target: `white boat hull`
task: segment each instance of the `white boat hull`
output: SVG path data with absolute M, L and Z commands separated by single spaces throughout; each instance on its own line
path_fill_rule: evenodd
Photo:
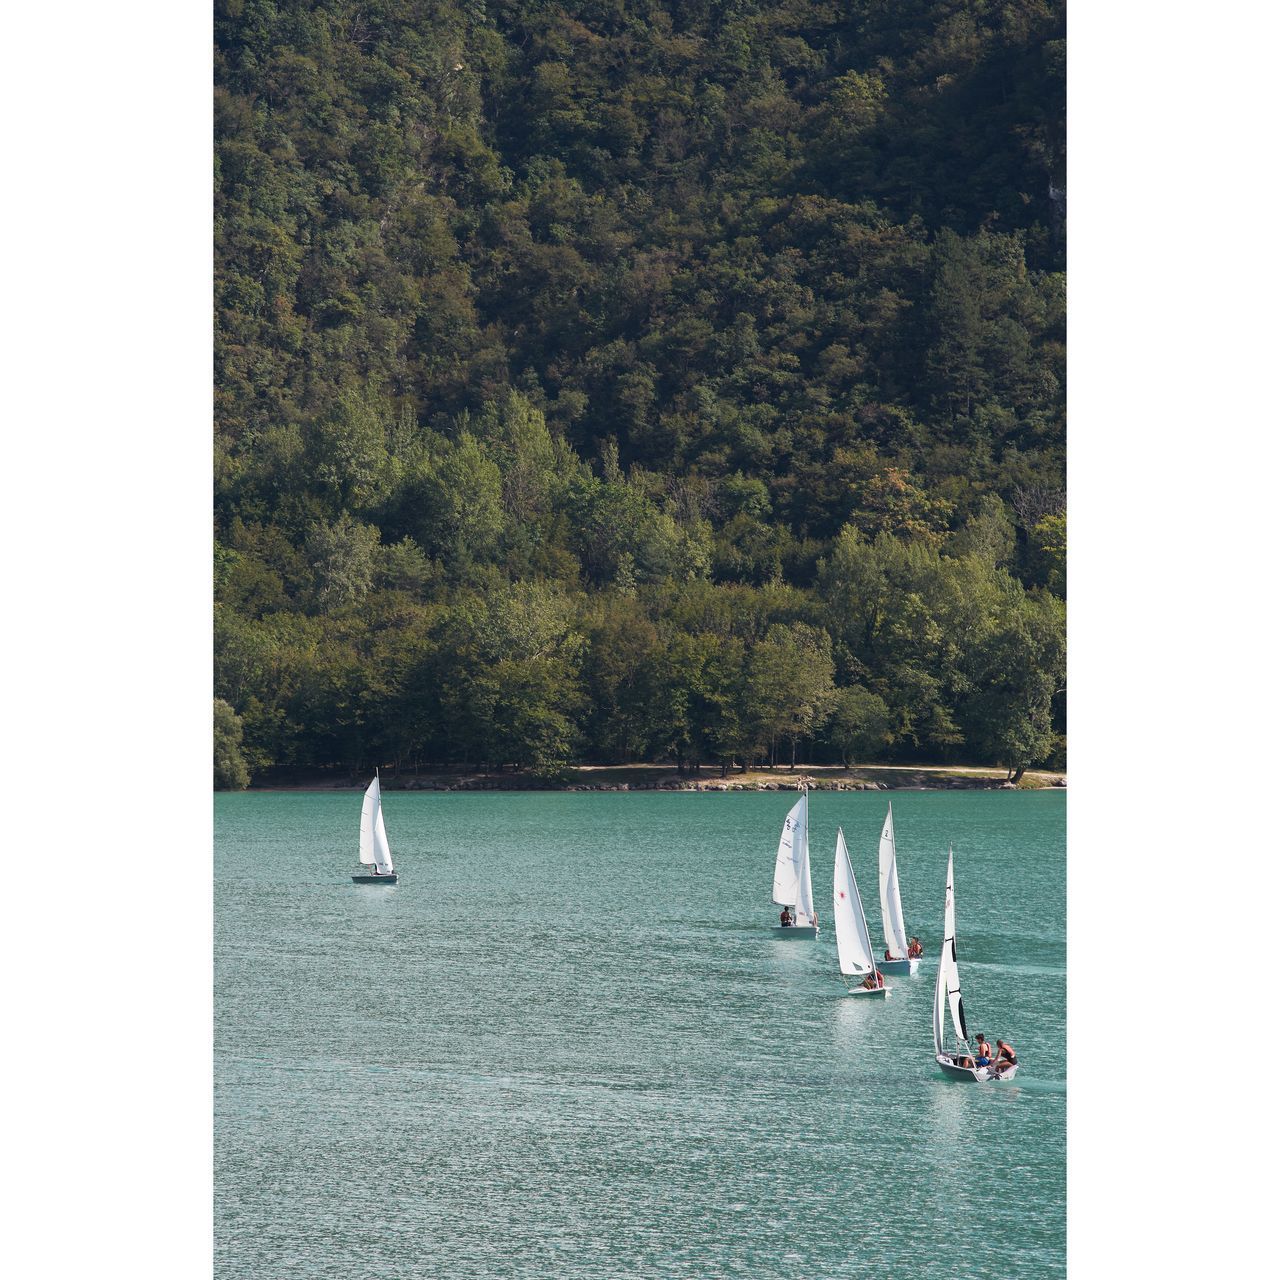
M 878 960 L 875 965 L 883 974 L 914 974 L 919 970 L 920 958 L 905 958 L 892 960 Z
M 1017 1072 L 1018 1064 L 1007 1066 L 998 1071 L 988 1067 L 962 1067 L 957 1065 L 944 1055 L 936 1055 L 936 1061 L 943 1073 L 950 1078 L 971 1082 L 1001 1082 L 1013 1079 Z
M 815 939 L 818 933 L 818 926 L 779 926 L 773 926 L 773 933 L 776 938 L 785 937 L 795 939 Z
M 869 989 L 859 985 L 857 986 L 848 988 L 848 995 L 852 997 L 877 998 L 887 998 L 890 990 L 887 986 L 881 986 L 877 988 Z

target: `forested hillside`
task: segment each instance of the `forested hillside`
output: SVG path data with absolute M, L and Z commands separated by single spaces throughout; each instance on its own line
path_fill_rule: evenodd
M 673 760 L 687 766 L 780 760 L 961 759 L 1020 767 L 1062 757 L 1065 610 L 1064 15 L 1060 2 L 969 0 L 216 0 L 215 685 L 219 739 L 250 764 L 514 764 L 546 772 L 567 761 Z

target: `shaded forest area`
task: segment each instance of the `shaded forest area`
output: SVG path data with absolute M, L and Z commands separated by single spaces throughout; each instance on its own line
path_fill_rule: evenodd
M 215 782 L 238 787 L 265 765 L 481 764 L 551 773 L 569 761 L 673 761 L 686 768 L 807 759 L 1065 764 L 1065 18 L 1061 3 L 942 0 L 599 0 L 589 3 L 489 0 L 215 0 Z

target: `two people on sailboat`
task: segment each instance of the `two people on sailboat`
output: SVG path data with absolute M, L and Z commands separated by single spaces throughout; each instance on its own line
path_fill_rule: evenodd
M 1005 1068 L 1017 1066 L 1017 1057 L 1012 1045 L 1002 1039 L 998 1039 L 994 1053 L 990 1044 L 986 1039 L 984 1033 L 979 1032 L 977 1038 L 977 1049 L 976 1058 L 971 1058 L 964 1055 L 956 1055 L 955 1062 L 961 1067 L 992 1067 L 997 1073 Z
M 883 975 L 877 969 L 873 973 L 869 973 L 864 979 L 861 985 L 868 990 L 874 990 L 878 989 L 884 985 Z
M 910 941 L 907 950 L 907 959 L 914 959 L 922 957 L 924 953 L 922 945 L 917 937 L 913 937 Z M 886 948 L 884 955 L 884 959 L 891 962 L 902 958 L 900 957 L 895 957 L 890 948 Z

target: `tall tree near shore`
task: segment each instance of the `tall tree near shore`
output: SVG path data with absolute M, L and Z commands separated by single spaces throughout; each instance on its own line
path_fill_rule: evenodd
M 751 652 L 748 663 L 749 713 L 762 747 L 767 745 L 770 762 L 776 765 L 778 744 L 784 740 L 790 743 L 790 769 L 795 769 L 798 741 L 812 735 L 826 720 L 835 690 L 830 638 L 825 631 L 800 622 L 788 626 L 775 624 Z
M 892 720 L 888 706 L 880 696 L 862 687 L 853 686 L 837 690 L 832 700 L 832 710 L 825 734 L 839 751 L 842 764 L 849 769 L 856 761 L 871 762 L 879 760 L 892 742 Z
M 215 790 L 242 790 L 249 785 L 250 773 L 242 754 L 243 727 L 233 708 L 223 699 L 215 698 L 213 705 L 213 777 Z
M 1055 744 L 1051 706 L 1065 679 L 1063 607 L 1053 596 L 1043 594 L 1022 600 L 984 640 L 973 654 L 972 693 L 959 712 L 968 740 L 990 758 L 1008 768 L 1010 781 L 1019 782 L 1027 768 L 1046 759 Z

